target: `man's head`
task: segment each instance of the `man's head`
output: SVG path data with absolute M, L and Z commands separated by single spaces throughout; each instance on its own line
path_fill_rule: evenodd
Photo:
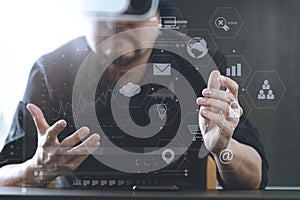
M 131 0 L 127 11 L 116 20 L 115 18 L 110 19 L 108 18 L 103 19 L 99 18 L 98 20 L 92 19 L 87 20 L 85 24 L 87 25 L 85 28 L 87 41 L 94 52 L 99 53 L 104 56 L 110 57 L 115 55 L 119 55 L 122 52 L 128 52 L 119 57 L 114 62 L 109 68 L 113 75 L 113 79 L 119 78 L 121 76 L 126 72 L 134 67 L 147 63 L 148 60 L 152 52 L 151 48 L 146 49 L 141 47 L 144 41 L 155 41 L 159 33 L 160 15 L 168 15 L 164 8 L 162 13 L 159 12 L 160 8 L 170 6 L 171 2 L 167 0 L 161 0 L 152 15 L 148 15 L 149 18 L 141 17 L 141 21 L 138 18 L 145 15 L 141 14 L 147 12 L 147 9 L 152 8 L 155 1 L 149 0 Z M 106 43 L 105 47 L 102 46 L 100 51 L 97 47 L 100 43 L 109 37 L 112 37 L 121 32 L 125 32 L 122 37 L 118 37 L 109 43 Z M 153 28 L 151 32 L 131 32 L 126 35 L 126 31 L 134 29 L 138 29 L 149 28 L 149 27 Z M 133 51 L 127 51 L 131 49 L 137 49 Z M 126 19 L 122 19 L 123 16 Z

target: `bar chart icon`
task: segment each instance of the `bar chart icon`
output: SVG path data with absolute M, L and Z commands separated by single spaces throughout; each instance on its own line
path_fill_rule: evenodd
M 232 66 L 228 68 L 226 68 L 226 76 L 230 76 L 234 77 L 238 76 L 242 76 L 242 65 L 241 63 L 237 63 L 237 64 Z

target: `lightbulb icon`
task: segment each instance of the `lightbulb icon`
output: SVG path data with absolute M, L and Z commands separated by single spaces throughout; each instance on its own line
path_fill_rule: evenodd
M 165 104 L 161 103 L 157 105 L 157 109 L 158 113 L 160 119 L 163 120 L 166 116 L 167 106 Z

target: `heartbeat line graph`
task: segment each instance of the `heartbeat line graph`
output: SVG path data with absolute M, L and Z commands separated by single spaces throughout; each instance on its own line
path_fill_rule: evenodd
M 81 115 L 86 111 L 90 109 L 94 109 L 96 104 L 100 103 L 104 105 L 108 104 L 107 103 L 108 97 L 110 90 L 104 90 L 106 91 L 101 91 L 99 95 L 95 100 L 94 102 L 87 102 L 84 96 L 83 92 L 81 92 L 79 98 L 79 102 L 78 106 L 74 107 L 75 106 L 71 104 L 73 103 L 68 102 L 64 103 L 63 100 L 60 100 L 58 109 L 52 108 L 52 111 L 56 113 L 58 116 L 57 118 L 61 117 L 61 118 L 65 119 L 70 118 L 74 118 L 72 119 L 77 120 L 79 117 Z

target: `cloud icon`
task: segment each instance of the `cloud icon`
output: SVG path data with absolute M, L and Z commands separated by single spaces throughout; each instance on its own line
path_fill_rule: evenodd
M 132 97 L 140 93 L 141 91 L 141 87 L 138 85 L 131 82 L 128 82 L 127 84 L 123 86 L 119 89 L 119 93 L 122 94 L 127 97 Z

